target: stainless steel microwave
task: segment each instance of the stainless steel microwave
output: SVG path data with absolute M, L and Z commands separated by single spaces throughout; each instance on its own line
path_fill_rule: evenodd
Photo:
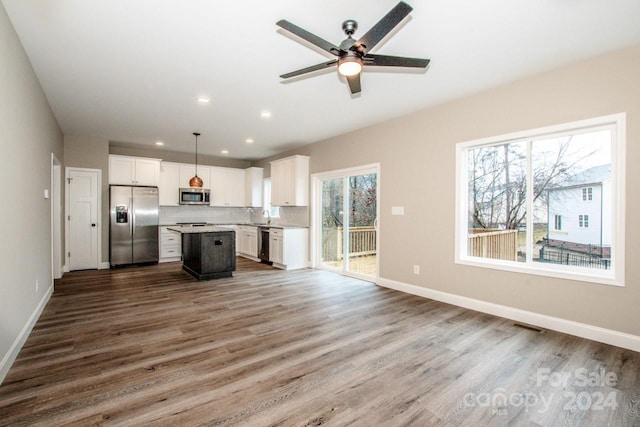
M 190 187 L 192 188 L 179 188 L 179 204 L 184 205 L 210 205 L 210 190 L 208 189 Z

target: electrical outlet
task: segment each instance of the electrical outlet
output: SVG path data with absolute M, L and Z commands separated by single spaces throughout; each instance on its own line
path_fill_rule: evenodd
M 420 266 L 418 265 L 414 265 L 413 268 L 413 272 L 415 275 L 419 275 L 420 273 Z
M 39 281 L 37 280 L 36 279 L 35 284 L 36 292 L 39 292 Z

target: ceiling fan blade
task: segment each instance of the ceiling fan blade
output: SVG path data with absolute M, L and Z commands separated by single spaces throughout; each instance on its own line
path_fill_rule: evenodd
M 367 32 L 364 36 L 354 43 L 351 49 L 356 50 L 362 53 L 366 53 L 376 45 L 414 9 L 404 2 L 400 2 Z
M 315 71 L 323 69 L 328 68 L 334 65 L 339 61 L 336 60 L 330 60 L 332 61 L 325 62 L 315 65 L 301 69 L 288 73 L 284 74 L 279 77 L 285 79 L 297 76 Z
M 427 67 L 430 61 L 429 59 L 416 58 L 400 57 L 384 55 L 377 55 L 369 54 L 362 58 L 364 63 L 367 66 L 383 66 L 402 67 L 425 68 Z
M 360 93 L 361 91 L 360 74 L 362 73 L 359 73 L 352 76 L 348 76 L 346 77 L 349 84 L 350 90 L 352 94 Z
M 333 44 L 291 23 L 285 20 L 280 20 L 275 24 L 316 46 L 323 50 L 336 56 L 338 56 L 340 52 L 339 48 Z

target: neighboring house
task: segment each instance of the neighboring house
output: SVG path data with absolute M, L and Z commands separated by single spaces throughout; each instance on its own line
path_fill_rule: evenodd
M 611 164 L 605 164 L 588 169 L 580 173 L 561 187 L 549 189 L 548 218 L 548 246 L 561 247 L 587 253 L 597 252 L 607 257 L 611 243 L 611 226 L 610 209 L 606 208 L 611 202 Z

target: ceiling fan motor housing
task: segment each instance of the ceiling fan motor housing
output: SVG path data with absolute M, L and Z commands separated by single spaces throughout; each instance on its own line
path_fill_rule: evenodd
M 349 36 L 350 36 L 355 33 L 356 29 L 357 30 L 358 26 L 357 22 L 354 20 L 347 20 L 343 22 L 342 27 L 343 31 Z

